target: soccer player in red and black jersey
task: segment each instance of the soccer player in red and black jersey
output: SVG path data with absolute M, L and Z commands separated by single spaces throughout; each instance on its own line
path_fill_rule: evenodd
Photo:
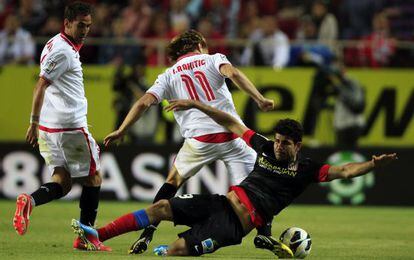
M 261 227 L 286 207 L 312 183 L 351 178 L 366 174 L 376 167 L 383 166 L 397 159 L 397 154 L 383 154 L 379 156 L 373 156 L 371 160 L 359 163 L 350 163 L 339 166 L 333 166 L 316 162 L 308 158 L 304 159 L 299 158 L 303 131 L 301 124 L 293 119 L 283 119 L 278 122 L 275 129 L 275 141 L 271 141 L 242 125 L 231 115 L 209 106 L 193 100 L 172 100 L 166 110 L 180 110 L 197 109 L 205 113 L 218 123 L 239 136 L 257 152 L 257 158 L 253 171 L 238 185 L 230 187 L 230 192 L 225 195 L 198 195 L 186 194 L 166 200 L 161 200 L 145 209 L 136 211 L 125 215 L 97 230 L 88 227 L 75 220 L 71 221 L 76 233 L 93 236 L 102 241 L 127 232 L 144 228 L 152 223 L 164 220 L 172 221 L 176 224 L 191 226 L 190 229 L 178 235 L 178 239 L 169 246 L 160 246 L 153 251 L 159 255 L 191 255 L 196 256 L 213 252 L 222 247 L 241 243 L 242 238 L 249 233 L 252 229 Z M 259 235 L 254 239 L 256 247 L 268 249 L 275 253 L 278 257 L 287 258 L 293 257 L 292 251 L 286 246 L 271 237 Z

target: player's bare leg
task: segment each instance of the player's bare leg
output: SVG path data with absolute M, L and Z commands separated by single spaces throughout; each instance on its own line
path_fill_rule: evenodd
M 63 196 L 64 196 L 68 193 L 69 193 L 72 187 L 72 180 L 69 172 L 63 167 L 56 167 L 54 170 L 52 177 L 52 181 L 57 183 L 61 185 L 63 190 Z
M 154 223 L 158 223 L 163 220 L 173 221 L 171 220 L 173 219 L 171 206 L 168 200 L 161 200 L 154 204 L 153 204 L 146 209 L 139 210 L 131 213 L 126 214 L 120 217 L 101 228 L 97 229 L 81 223 L 77 220 L 73 219 L 71 225 L 74 231 L 80 238 L 86 246 L 86 250 L 93 251 L 112 251 L 109 247 L 104 246 L 101 242 L 126 233 L 144 228 Z
M 173 166 L 168 175 L 165 183 L 158 192 L 153 202 L 154 204 L 161 199 L 168 199 L 174 197 L 177 190 L 185 181 L 185 179 L 181 177 L 178 173 L 177 169 Z M 146 228 L 143 232 L 142 232 L 140 236 L 131 246 L 129 250 L 129 254 L 140 254 L 146 251 L 150 242 L 151 242 L 158 223 L 156 223 Z
M 70 175 L 65 168 L 61 167 L 56 167 L 52 176 L 52 182 L 41 185 L 35 192 L 30 195 L 26 194 L 20 194 L 17 198 L 16 205 L 16 209 L 13 220 L 13 225 L 16 231 L 19 235 L 23 235 L 27 232 L 29 223 L 30 216 L 32 211 L 33 207 L 42 205 L 47 203 L 53 200 L 61 198 L 69 192 L 71 188 L 72 184 Z

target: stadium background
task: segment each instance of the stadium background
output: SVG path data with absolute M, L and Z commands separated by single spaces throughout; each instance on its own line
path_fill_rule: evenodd
M 328 106 L 322 109 L 316 117 L 314 127 L 306 131 L 303 153 L 317 160 L 334 163 L 341 163 L 368 159 L 373 154 L 388 152 L 398 152 L 399 160 L 391 166 L 350 181 L 337 181 L 322 187 L 313 185 L 297 200 L 295 204 L 361 205 L 404 206 L 405 212 L 411 212 L 414 205 L 414 179 L 411 164 L 414 153 L 414 4 L 409 1 L 386 0 L 380 1 L 366 1 L 366 7 L 358 6 L 357 1 L 347 0 L 321 1 L 338 20 L 338 36 L 329 42 L 313 37 L 303 39 L 297 37 L 303 15 L 311 14 L 312 1 L 208 1 L 91 1 L 97 9 L 94 27 L 81 53 L 83 65 L 86 93 L 89 105 L 88 116 L 89 129 L 101 145 L 104 136 L 113 130 L 116 118 L 113 103 L 116 96 L 113 90 L 114 75 L 121 64 L 144 63 L 146 80 L 148 87 L 167 64 L 164 48 L 170 38 L 178 33 L 171 17 L 178 13 L 188 20 L 187 27 L 196 28 L 204 17 L 219 29 L 220 18 L 224 24 L 223 28 L 231 28 L 225 18 L 225 11 L 235 10 L 231 7 L 235 2 L 240 4 L 235 20 L 239 30 L 214 29 L 208 40 L 211 50 L 224 52 L 235 65 L 239 66 L 266 96 L 275 100 L 279 107 L 275 111 L 267 113 L 260 112 L 248 98 L 236 88 L 231 87 L 237 110 L 248 126 L 270 137 L 273 126 L 279 118 L 292 117 L 304 123 L 312 96 L 311 87 L 315 68 L 301 66 L 294 51 L 287 66 L 275 69 L 271 66 L 250 64 L 244 65 L 239 58 L 244 48 L 251 46 L 248 24 L 255 24 L 256 19 L 269 15 L 278 20 L 280 29 L 289 37 L 291 50 L 313 50 L 322 46 L 344 59 L 349 76 L 359 81 L 366 92 L 366 106 L 363 114 L 367 122 L 357 150 L 341 150 L 336 147 L 333 124 L 333 106 L 336 98 L 328 98 Z M 29 120 L 33 86 L 37 80 L 39 53 L 47 39 L 59 31 L 63 1 L 24 1 L 11 0 L 0 3 L 0 29 L 4 28 L 8 16 L 17 14 L 24 28 L 29 31 L 36 46 L 35 54 L 26 64 L 2 61 L 0 75 L 0 199 L 13 201 L 19 193 L 32 191 L 49 179 L 49 174 L 38 152 L 23 141 Z M 158 111 L 155 118 L 157 124 L 154 142 L 141 145 L 131 143 L 128 139 L 123 145 L 102 149 L 101 157 L 104 177 L 102 188 L 102 199 L 150 202 L 163 182 L 175 154 L 180 146 L 180 142 L 169 142 L 166 129 L 171 122 Z M 182 188 L 180 193 L 226 193 L 228 185 L 228 178 L 223 165 L 219 162 L 204 168 Z M 389 24 L 389 33 L 386 37 L 392 44 L 393 52 L 382 62 L 375 62 L 365 48 L 373 29 L 371 21 L 376 13 L 386 14 Z M 131 32 L 117 38 L 116 25 L 123 19 L 132 19 L 137 15 L 143 15 L 148 18 L 147 33 Z M 353 35 L 346 34 L 352 26 L 348 19 L 352 8 L 363 8 L 367 17 L 363 19 L 367 32 Z M 167 22 L 167 31 L 161 39 L 152 30 L 151 25 L 163 19 Z M 80 195 L 80 187 L 76 186 L 64 200 L 77 199 Z M 25 5 L 32 5 L 32 16 L 26 17 L 20 11 Z M 201 3 L 198 12 L 192 13 L 190 4 Z M 136 59 L 127 60 L 131 55 L 130 48 L 136 48 Z M 140 11 L 125 14 L 135 5 L 140 6 Z M 256 16 L 247 10 L 255 5 L 257 9 Z M 103 50 L 111 47 L 115 50 L 113 56 Z M 363 206 L 348 210 L 366 210 Z M 392 212 L 394 208 L 383 208 L 388 212 Z

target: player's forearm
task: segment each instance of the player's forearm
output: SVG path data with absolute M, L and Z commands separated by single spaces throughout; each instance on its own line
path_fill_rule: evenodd
M 123 122 L 119 128 L 119 130 L 123 133 L 125 133 L 142 115 L 149 107 L 144 104 L 143 104 L 138 101 L 137 101 L 130 110 Z
M 135 102 L 123 122 L 119 128 L 119 132 L 125 133 L 146 111 L 153 103 L 154 102 L 153 98 L 149 94 L 145 94 L 145 95 Z
M 237 69 L 235 69 L 234 74 L 229 77 L 240 89 L 244 91 L 257 102 L 264 100 L 264 99 L 263 95 L 259 92 L 253 84 L 246 76 L 244 73 Z
M 374 169 L 375 165 L 373 161 L 371 160 L 369 161 L 357 163 L 350 163 L 343 166 L 344 168 L 345 178 L 352 178 L 363 175 L 369 172 Z

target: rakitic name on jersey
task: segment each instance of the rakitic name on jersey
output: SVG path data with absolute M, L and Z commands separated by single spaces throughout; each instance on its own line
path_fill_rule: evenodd
M 190 70 L 199 67 L 206 64 L 204 59 L 201 60 L 197 60 L 181 65 L 180 65 L 173 69 L 173 74 L 176 74 L 178 72 L 182 72 L 184 70 Z
M 286 168 L 284 168 L 274 165 L 266 160 L 265 158 L 260 156 L 258 160 L 258 162 L 260 166 L 261 167 L 278 174 L 283 175 L 288 175 L 294 177 L 297 175 L 297 171 L 293 171 Z

